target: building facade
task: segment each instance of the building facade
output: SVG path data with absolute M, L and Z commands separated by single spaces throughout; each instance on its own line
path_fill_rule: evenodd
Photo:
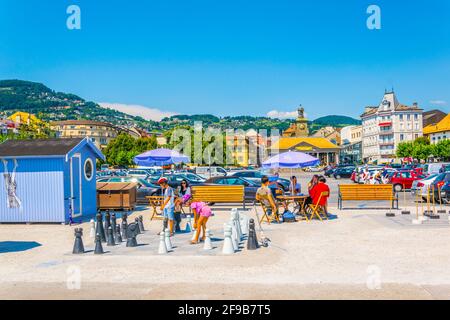
M 400 142 L 412 141 L 423 135 L 423 123 L 422 114 L 423 110 L 415 103 L 411 106 L 407 106 L 399 103 L 394 92 L 386 92 L 381 102 L 378 106 L 370 107 L 366 107 L 365 112 L 361 115 L 362 123 L 362 157 L 364 162 L 374 162 L 383 163 L 390 162 L 395 156 L 397 147 Z
M 341 129 L 341 139 L 340 162 L 349 164 L 360 163 L 362 162 L 362 126 L 348 126 Z
M 62 121 L 54 122 L 50 124 L 52 130 L 54 130 L 59 138 L 80 138 L 89 137 L 93 143 L 94 142 L 97 147 L 102 148 L 106 147 L 109 142 L 116 137 L 122 130 L 115 126 L 110 123 L 104 122 L 93 121 L 85 120 L 68 120 L 66 121 Z
M 431 144 L 437 144 L 439 141 L 446 140 L 450 139 L 450 114 L 448 114 L 448 115 L 435 125 L 430 125 L 424 128 L 423 131 L 424 136 L 428 137 L 430 141 Z

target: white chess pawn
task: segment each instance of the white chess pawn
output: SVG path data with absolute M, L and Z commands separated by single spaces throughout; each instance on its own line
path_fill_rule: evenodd
M 248 235 L 248 217 L 245 215 L 241 215 L 240 220 L 240 225 L 242 232 L 242 234 Z
M 188 233 L 192 232 L 191 216 L 189 214 L 187 217 L 186 227 L 185 228 L 185 232 L 190 232 Z
M 162 232 L 160 234 L 160 242 L 158 252 L 158 254 L 167 254 L 168 252 L 165 240 L 165 234 L 166 233 Z
M 91 219 L 90 222 L 90 238 L 95 238 L 96 233 L 95 230 L 96 227 L 94 219 Z
M 166 247 L 168 251 L 172 251 L 173 249 L 172 244 L 170 238 L 170 230 L 167 228 L 166 228 L 164 233 L 165 235 L 165 241 Z
M 209 229 L 206 229 L 206 235 L 204 244 L 204 248 L 202 249 L 207 250 L 211 250 L 213 249 L 212 244 L 211 237 L 211 233 Z
M 233 222 L 231 221 L 229 224 L 229 228 L 231 228 L 231 238 L 234 250 L 237 251 L 239 248 L 239 243 L 237 237 L 237 233 L 236 228 Z
M 222 253 L 228 255 L 228 254 L 232 254 L 235 252 L 232 241 L 231 236 L 231 227 L 227 225 L 225 228 L 224 235 L 224 243 L 222 251 Z
M 239 238 L 238 241 L 241 241 L 243 237 L 242 228 L 241 230 L 240 221 L 240 212 L 238 211 L 236 211 L 235 218 L 235 223 L 237 230 Z

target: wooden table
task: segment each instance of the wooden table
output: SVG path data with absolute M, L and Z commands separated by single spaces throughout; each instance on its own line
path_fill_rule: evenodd
M 298 195 L 300 196 L 278 196 L 277 199 L 281 201 L 286 203 L 286 207 L 291 203 L 293 203 L 294 207 L 293 213 L 297 215 L 302 215 L 307 221 L 307 214 L 305 210 L 305 202 L 308 197 L 308 196 L 301 195 L 303 196 Z
M 150 220 L 152 221 L 154 219 L 159 219 L 159 220 L 163 219 L 162 213 L 158 213 L 158 208 L 160 208 L 164 201 L 164 197 L 162 196 L 149 196 L 145 197 L 149 200 L 149 203 L 153 210 L 153 212 Z

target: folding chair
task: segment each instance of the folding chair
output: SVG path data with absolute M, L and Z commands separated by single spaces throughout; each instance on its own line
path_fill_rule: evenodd
M 162 205 L 163 201 L 164 201 L 164 197 L 160 196 L 151 196 L 146 198 L 149 199 L 150 206 L 152 207 L 152 215 L 150 221 L 151 221 L 155 219 L 163 219 L 161 214 L 158 213 L 157 208 Z
M 271 220 L 268 214 L 267 213 L 267 209 L 265 205 L 260 201 L 258 201 L 261 206 L 263 210 L 263 215 L 261 219 L 260 218 L 260 223 L 262 223 L 264 219 L 265 220 L 266 220 L 269 225 L 271 222 Z M 278 212 L 278 207 L 276 211 L 277 212 L 272 212 L 272 216 L 275 217 L 271 219 L 275 219 L 279 224 L 280 222 Z
M 329 192 L 322 192 L 317 202 L 317 204 L 309 204 L 310 213 L 311 215 L 309 221 L 311 221 L 315 215 L 316 216 L 318 217 L 320 221 L 324 221 L 323 220 L 321 216 L 322 212 L 323 213 L 326 220 L 328 220 L 328 217 L 325 210 L 324 206 L 319 205 L 320 202 L 323 197 L 327 197 L 329 196 Z

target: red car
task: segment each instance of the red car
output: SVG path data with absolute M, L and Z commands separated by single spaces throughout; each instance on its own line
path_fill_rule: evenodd
M 415 180 L 419 180 L 425 178 L 422 176 L 417 174 L 415 170 L 411 170 L 405 171 L 404 169 L 393 174 L 391 178 L 390 179 L 390 183 L 393 184 L 394 188 L 395 191 L 398 192 L 403 190 L 403 188 L 407 189 L 411 189 L 412 185 Z

